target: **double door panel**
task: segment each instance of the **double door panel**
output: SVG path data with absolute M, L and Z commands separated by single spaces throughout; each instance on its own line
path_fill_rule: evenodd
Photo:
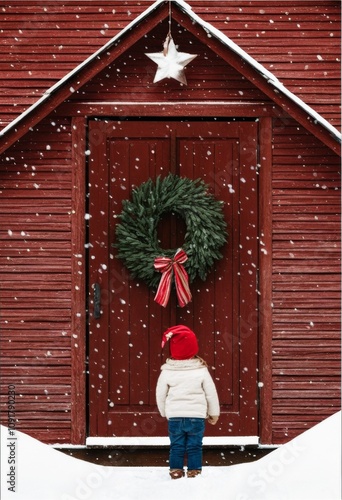
M 89 279 L 89 436 L 166 436 L 166 422 L 158 415 L 155 399 L 155 388 L 161 365 L 169 353 L 161 351 L 161 336 L 163 331 L 173 324 L 182 323 L 193 329 L 198 336 L 201 356 L 207 361 L 218 390 L 222 414 L 218 426 L 208 426 L 206 435 L 225 436 L 258 435 L 257 380 L 258 345 L 257 290 L 257 142 L 257 124 L 253 122 L 177 121 L 115 121 L 91 120 L 89 124 L 89 146 L 90 152 L 88 168 L 89 192 Z M 131 277 L 121 261 L 116 257 L 115 242 L 115 230 L 123 200 L 130 198 L 132 190 L 148 179 L 166 176 L 169 172 L 192 179 L 202 178 L 216 198 L 224 202 L 223 209 L 229 236 L 222 250 L 223 258 L 217 261 L 205 281 L 197 279 L 191 284 L 192 300 L 186 307 L 180 309 L 173 291 L 166 309 L 154 302 L 154 292 L 144 283 Z M 166 214 L 157 230 L 163 248 L 177 248 L 182 246 L 185 228 L 184 220 L 172 214 Z M 101 292 L 100 317 L 94 317 L 94 287 Z

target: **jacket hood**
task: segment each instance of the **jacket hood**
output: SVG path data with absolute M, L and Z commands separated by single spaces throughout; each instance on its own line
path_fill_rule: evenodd
M 202 368 L 206 368 L 206 364 L 205 363 L 201 358 L 196 357 L 194 358 L 183 360 L 177 360 L 170 358 L 167 359 L 165 364 L 161 365 L 161 370 L 190 370 Z

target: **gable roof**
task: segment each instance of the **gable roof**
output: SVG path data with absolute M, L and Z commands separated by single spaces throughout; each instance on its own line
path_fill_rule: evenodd
M 218 29 L 193 12 L 189 4 L 182 0 L 172 0 L 172 17 L 180 24 L 197 36 L 205 34 L 207 45 L 214 49 L 217 53 L 267 95 L 308 130 L 334 151 L 338 152 L 341 139 L 341 135 L 338 130 L 317 112 L 289 90 L 268 70 Z M 26 133 L 28 129 L 36 124 L 73 93 L 114 60 L 156 25 L 167 17 L 169 13 L 169 2 L 165 0 L 157 0 L 98 50 L 66 75 L 44 93 L 37 101 L 5 127 L 0 133 L 0 153 Z

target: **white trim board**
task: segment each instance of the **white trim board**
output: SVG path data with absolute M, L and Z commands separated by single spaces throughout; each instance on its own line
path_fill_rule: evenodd
M 106 447 L 129 446 L 143 446 L 147 447 L 162 446 L 169 446 L 170 442 L 168 437 L 164 436 L 158 437 L 88 437 L 86 440 L 86 446 L 88 447 L 95 446 Z M 221 436 L 215 437 L 205 436 L 203 440 L 203 446 L 236 446 L 259 445 L 259 436 Z

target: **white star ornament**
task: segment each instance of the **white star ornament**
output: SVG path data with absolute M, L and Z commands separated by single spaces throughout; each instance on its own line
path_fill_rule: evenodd
M 153 84 L 166 78 L 172 78 L 186 85 L 187 82 L 184 71 L 185 66 L 198 56 L 188 53 L 178 52 L 172 38 L 171 38 L 164 43 L 164 51 L 157 53 L 146 53 L 145 55 L 158 65 L 158 66 L 153 82 Z

